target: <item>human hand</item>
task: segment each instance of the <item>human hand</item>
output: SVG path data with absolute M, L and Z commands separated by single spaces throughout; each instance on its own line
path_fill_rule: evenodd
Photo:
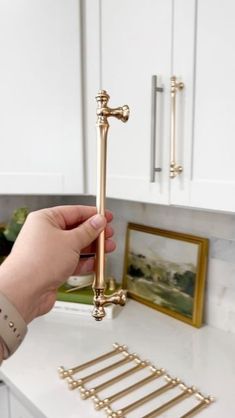
M 34 318 L 47 312 L 53 307 L 56 297 L 56 289 L 71 275 L 92 271 L 94 267 L 94 259 L 80 260 L 81 252 L 95 252 L 95 241 L 101 231 L 105 230 L 105 251 L 109 252 L 115 250 L 115 244 L 111 238 L 113 234 L 112 227 L 108 224 L 112 219 L 112 214 L 108 211 L 105 217 L 96 214 L 96 208 L 87 206 L 60 206 L 30 213 L 13 247 L 12 251 L 0 268 L 0 291 L 13 303 L 27 323 Z

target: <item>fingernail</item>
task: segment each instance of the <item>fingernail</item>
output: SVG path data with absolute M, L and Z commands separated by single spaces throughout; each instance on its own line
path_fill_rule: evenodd
M 103 227 L 104 227 L 106 222 L 104 217 L 102 215 L 99 214 L 95 215 L 95 216 L 91 218 L 90 223 L 93 227 L 93 228 L 97 230 Z

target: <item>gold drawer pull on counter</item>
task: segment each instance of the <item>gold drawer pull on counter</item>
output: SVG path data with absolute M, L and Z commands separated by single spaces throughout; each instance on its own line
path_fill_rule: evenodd
M 126 345 L 122 345 L 122 346 L 116 343 L 113 344 L 114 349 L 113 350 L 91 360 L 87 362 L 67 370 L 62 366 L 58 368 L 59 378 L 63 379 L 67 378 L 84 369 L 89 367 L 101 361 L 108 359 L 108 358 L 123 352 L 127 350 L 127 346 Z
M 180 380 L 178 379 L 173 379 L 169 376 L 165 376 L 165 377 L 168 382 L 164 385 L 134 402 L 128 405 L 120 410 L 116 411 L 114 411 L 109 407 L 105 408 L 108 418 L 125 418 L 126 414 L 145 404 L 147 402 L 157 397 L 176 386 L 180 384 Z
M 162 413 L 166 411 L 175 405 L 179 403 L 188 397 L 193 395 L 195 393 L 196 389 L 193 387 L 189 388 L 182 384 L 180 387 L 183 392 L 160 406 L 143 417 L 141 418 L 154 418 L 158 416 Z
M 123 354 L 125 355 L 124 359 L 118 361 L 97 371 L 77 380 L 75 380 L 71 377 L 68 378 L 68 383 L 69 389 L 73 390 L 74 389 L 78 387 L 80 391 L 83 391 L 84 387 L 82 386 L 87 382 L 93 380 L 93 379 L 111 371 L 117 368 L 122 366 L 127 363 L 132 361 L 136 358 L 136 354 L 128 354 L 128 353 L 124 351 Z
M 138 381 L 132 385 L 114 394 L 108 398 L 106 398 L 103 400 L 99 399 L 99 397 L 94 395 L 93 400 L 95 404 L 95 409 L 98 410 L 102 409 L 102 408 L 106 407 L 117 400 L 124 397 L 125 396 L 141 387 L 150 382 L 158 378 L 164 374 L 165 370 L 163 369 L 157 369 L 152 366 L 150 366 L 151 373 L 152 374 Z
M 91 389 L 79 388 L 80 390 L 82 399 L 86 399 L 92 396 L 94 397 L 92 398 L 95 403 L 97 402 L 97 398 L 94 395 L 106 388 L 111 386 L 123 379 L 124 379 L 137 372 L 147 366 L 149 364 L 146 362 L 141 362 L 139 358 L 137 356 L 134 360 L 137 364 L 133 367 L 129 369 L 118 375 L 117 375 L 110 379 L 106 381 Z M 101 408 L 97 408 L 95 409 L 99 409 Z
M 146 404 L 146 408 L 153 408 L 153 403 L 149 405 L 147 404 L 157 398 L 157 405 L 145 415 L 136 413 L 143 418 L 154 418 L 162 415 L 166 411 L 170 410 L 171 416 L 175 418 L 190 418 L 195 416 L 215 400 L 210 396 L 205 396 L 201 393 L 193 386 L 189 387 L 178 378 L 173 378 L 166 373 L 165 369 L 156 367 L 148 361 L 144 361 L 136 354 L 129 354 L 126 345 L 113 344 L 114 350 L 106 353 L 76 367 L 66 370 L 62 366 L 59 370 L 59 374 L 61 378 L 67 378 L 68 385 L 71 390 L 78 388 L 82 399 L 85 400 L 91 397 L 96 411 L 103 410 L 108 418 L 126 418 L 130 412 L 136 410 Z M 72 375 L 99 362 L 115 355 L 119 353 L 122 359 L 110 364 L 106 363 L 105 367 L 98 369 L 84 377 L 80 376 L 77 380 L 73 379 Z M 101 380 L 96 383 L 96 379 L 123 366 L 125 367 L 120 371 L 107 376 L 105 381 Z M 125 406 L 125 396 L 128 403 L 128 396 L 135 391 L 132 402 Z M 85 383 L 95 380 L 93 387 L 88 384 L 86 388 Z M 123 402 L 124 406 L 120 404 L 115 408 L 115 401 Z M 173 408 L 180 403 L 180 412 Z M 161 395 L 167 392 L 167 399 L 161 396 Z M 113 394 L 109 389 L 113 386 Z M 108 392 L 102 394 L 108 387 Z M 151 385 L 147 386 L 150 382 L 154 382 Z M 118 389 L 114 386 L 118 383 Z M 190 404 L 193 406 L 188 410 Z M 173 394 L 169 392 L 173 389 Z M 184 411 L 183 415 L 178 415 Z M 157 384 L 157 388 L 153 390 Z M 138 390 L 141 391 L 138 395 Z
M 181 418 L 189 418 L 193 417 L 203 409 L 211 404 L 214 400 L 214 398 L 210 396 L 206 397 L 205 397 L 199 393 L 198 392 L 197 397 L 200 401 L 200 403 L 194 407 L 185 414 L 180 417 Z

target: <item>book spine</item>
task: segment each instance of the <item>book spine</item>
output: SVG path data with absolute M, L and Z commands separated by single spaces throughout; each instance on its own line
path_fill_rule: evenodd
M 92 315 L 93 305 L 89 304 L 78 303 L 64 302 L 60 301 L 56 301 L 54 306 L 53 309 L 54 312 L 58 312 L 78 315 L 91 317 Z M 105 318 L 109 319 L 113 318 L 113 314 L 115 306 L 108 306 L 105 308 L 106 314 Z

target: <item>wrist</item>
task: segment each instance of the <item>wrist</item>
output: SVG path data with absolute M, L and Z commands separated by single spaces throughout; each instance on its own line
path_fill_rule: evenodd
M 13 304 L 9 301 L 7 297 L 2 293 L 0 293 L 0 332 L 1 354 L 1 358 L 4 359 L 8 357 L 15 352 L 23 340 L 27 332 L 27 326 L 24 320 Z
M 1 336 L 0 339 L 0 366 L 3 359 L 4 360 L 8 358 L 10 354 L 8 349 Z
M 12 262 L 9 256 L 0 267 L 0 293 L 2 293 L 16 309 L 27 324 L 34 318 L 33 309 L 33 305 L 34 297 L 30 284 L 30 278 L 25 275 L 23 276 L 20 268 L 18 268 L 16 264 Z

